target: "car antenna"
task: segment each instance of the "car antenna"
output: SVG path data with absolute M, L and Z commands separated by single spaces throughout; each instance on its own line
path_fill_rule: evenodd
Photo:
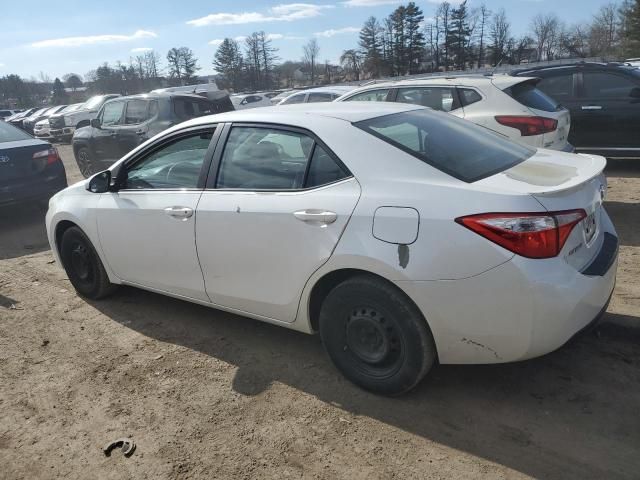
M 500 66 L 502 62 L 504 57 L 502 57 L 489 73 L 486 73 L 483 75 L 488 76 L 493 76 L 495 72 L 496 69 Z

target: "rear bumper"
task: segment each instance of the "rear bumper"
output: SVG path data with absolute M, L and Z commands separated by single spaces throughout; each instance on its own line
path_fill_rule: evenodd
M 451 281 L 415 282 L 396 282 L 414 301 L 422 311 L 433 333 L 441 363 L 499 363 L 523 360 L 546 354 L 559 348 L 603 313 L 615 287 L 617 264 L 617 248 L 601 253 L 607 248 L 605 243 L 594 261 L 602 255 L 604 261 L 599 263 L 599 271 L 592 276 L 578 271 L 561 257 L 545 260 L 532 260 L 517 256 L 503 264 L 475 277 Z M 608 235 L 618 239 L 610 222 L 606 222 Z
M 54 194 L 67 187 L 66 173 L 63 165 L 61 163 L 54 166 L 47 172 L 41 176 L 21 181 L 17 180 L 7 186 L 0 186 L 0 206 L 8 205 L 50 198 Z

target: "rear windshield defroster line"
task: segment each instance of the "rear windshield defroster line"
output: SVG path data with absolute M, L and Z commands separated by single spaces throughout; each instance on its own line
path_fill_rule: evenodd
M 353 123 L 353 125 L 447 174 L 467 183 L 471 183 L 496 174 L 512 167 L 531 157 L 537 151 L 532 148 L 512 141 L 477 125 L 444 112 L 436 112 L 426 109 L 420 109 L 377 117 Z

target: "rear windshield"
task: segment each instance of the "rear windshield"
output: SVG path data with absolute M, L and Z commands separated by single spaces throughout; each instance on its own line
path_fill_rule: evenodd
M 424 110 L 416 110 L 388 115 L 354 123 L 357 127 L 410 154 L 443 172 L 468 183 L 482 179 L 505 170 L 527 159 L 535 153 L 535 149 L 511 141 L 483 128 L 449 114 Z
M 25 132 L 11 125 L 4 122 L 0 122 L 0 143 L 25 140 L 33 138 Z
M 560 104 L 532 84 L 527 82 L 523 82 L 515 85 L 505 90 L 506 93 L 523 105 L 527 107 L 543 111 L 552 112 L 558 111 L 562 108 Z
M 209 115 L 215 113 L 212 103 L 206 100 L 202 100 L 185 97 L 174 97 L 173 101 L 175 114 L 179 119 L 184 120 L 204 115 Z

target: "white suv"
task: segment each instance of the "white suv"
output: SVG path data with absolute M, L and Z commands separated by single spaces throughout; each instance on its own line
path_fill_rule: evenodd
M 468 76 L 436 77 L 371 84 L 352 91 L 340 97 L 335 101 L 386 101 L 416 104 L 447 112 L 470 121 L 513 139 L 535 147 L 567 151 L 573 151 L 573 147 L 567 141 L 570 128 L 570 115 L 568 110 L 535 87 L 540 79 L 498 75 L 494 76 Z

